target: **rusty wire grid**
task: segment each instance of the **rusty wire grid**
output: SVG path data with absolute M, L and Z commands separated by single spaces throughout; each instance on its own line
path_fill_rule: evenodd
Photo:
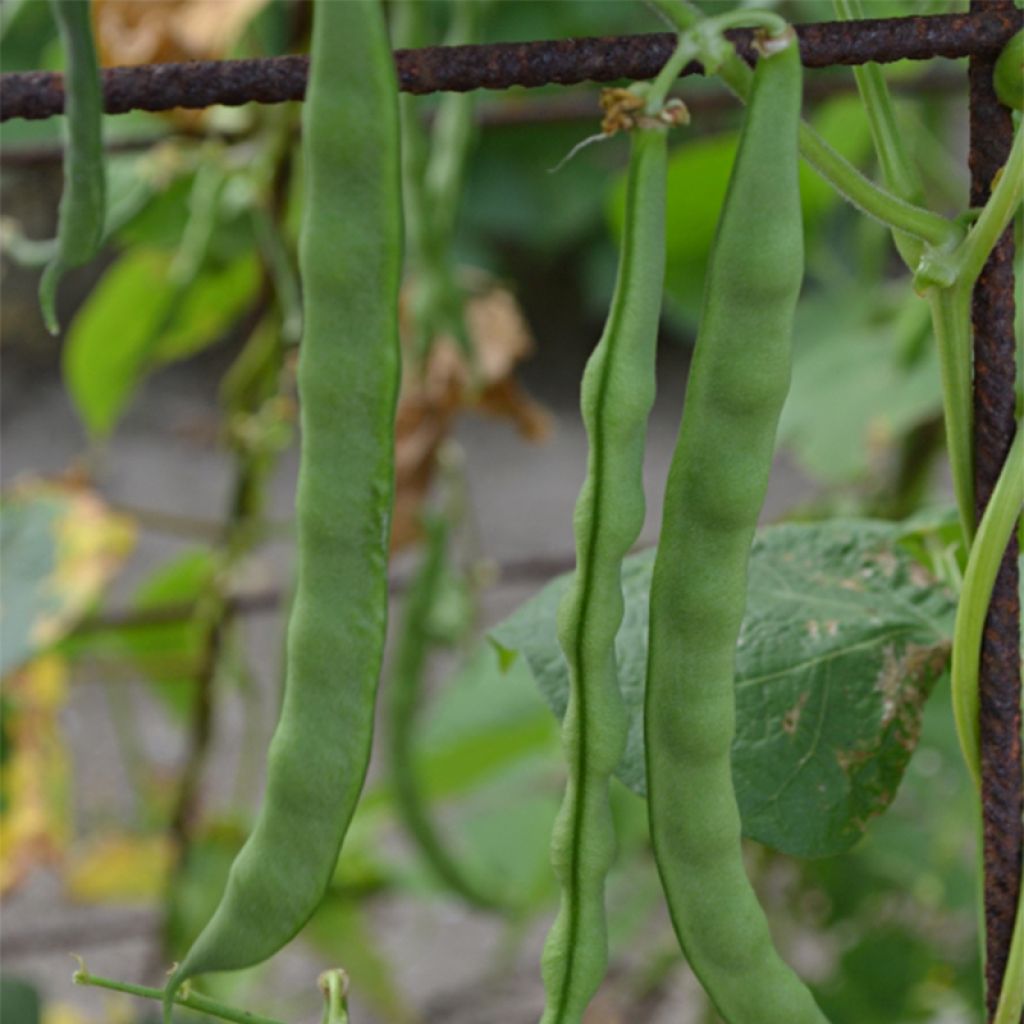
M 671 54 L 677 38 L 672 32 L 619 37 L 587 38 L 519 43 L 429 47 L 395 52 L 400 89 L 414 94 L 505 88 L 653 78 Z M 308 71 L 308 57 L 298 55 L 255 59 L 156 64 L 110 68 L 103 71 L 105 112 L 123 113 L 136 109 L 154 111 L 256 102 L 268 104 L 303 99 Z M 994 7 L 973 13 L 796 25 L 803 63 L 811 68 L 939 57 L 996 56 L 1021 19 Z M 38 71 L 0 74 L 0 121 L 14 118 L 43 119 L 62 112 L 64 100 L 63 75 Z M 748 61 L 754 59 L 751 30 L 736 30 L 728 34 Z M 700 73 L 700 64 L 691 63 L 682 74 Z
M 986 622 L 981 664 L 981 750 L 983 785 L 986 973 L 990 1019 L 1005 969 L 1021 880 L 1024 833 L 1022 826 L 1019 603 L 1016 538 L 1005 554 Z M 996 101 L 991 82 L 993 61 L 1010 37 L 1024 26 L 1024 13 L 1010 0 L 971 0 L 969 13 L 797 25 L 803 64 L 811 68 L 913 59 L 969 57 L 971 206 L 985 202 L 994 175 L 1007 159 L 1013 131 L 1010 113 Z M 401 89 L 414 94 L 652 78 L 675 47 L 674 33 L 646 35 L 400 50 L 394 54 Z M 993 252 L 975 290 L 972 314 L 975 351 L 974 400 L 975 483 L 980 517 L 1013 438 L 1015 375 L 1013 237 L 1009 228 Z M 309 66 L 304 55 L 261 59 L 118 67 L 103 71 L 105 109 L 108 113 L 302 100 Z M 50 72 L 0 74 L 0 120 L 46 118 L 63 112 L 63 76 Z M 735 31 L 729 35 L 746 59 L 753 60 L 750 31 Z M 700 73 L 700 65 L 690 64 L 682 74 Z

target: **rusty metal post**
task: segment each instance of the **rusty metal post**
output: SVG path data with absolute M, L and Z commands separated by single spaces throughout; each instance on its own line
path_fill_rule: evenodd
M 993 1016 L 1006 966 L 1020 889 L 1024 828 L 1022 824 L 1021 699 L 1018 566 L 1018 543 L 1014 536 L 1003 558 L 985 624 L 980 670 L 980 722 L 982 779 L 986 1003 L 989 1021 Z M 973 294 L 972 317 L 974 340 L 974 424 L 976 505 L 979 518 L 990 496 L 1015 432 L 1014 242 L 1012 225 L 1003 235 L 986 264 Z M 988 197 L 993 177 L 1008 157 L 1013 135 L 1011 112 L 997 101 L 992 83 L 993 57 L 975 54 L 969 62 L 971 206 L 981 206 Z M 1021 13 L 1011 0 L 971 0 L 971 10 L 1020 26 Z

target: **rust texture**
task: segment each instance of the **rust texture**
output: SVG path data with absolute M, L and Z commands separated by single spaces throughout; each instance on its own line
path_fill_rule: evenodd
M 644 35 L 398 50 L 395 56 L 401 90 L 417 94 L 559 84 L 653 78 L 671 53 L 676 38 L 671 32 Z M 309 62 L 303 55 L 259 59 L 158 64 L 104 69 L 105 110 L 112 114 L 137 109 L 156 111 L 180 107 L 197 109 L 215 104 L 272 103 L 303 99 Z M 984 12 L 797 25 L 804 65 L 814 68 L 900 60 L 995 54 L 1014 32 L 1015 19 L 988 6 Z M 47 118 L 63 111 L 63 77 L 50 71 L 0 74 L 0 120 Z M 752 32 L 743 30 L 729 34 L 745 57 L 753 60 Z M 700 65 L 690 64 L 683 74 L 700 73 Z
M 1003 558 L 985 623 L 980 668 L 980 719 L 984 862 L 984 902 L 986 937 L 986 1002 L 989 1021 L 993 1016 L 1007 962 L 1020 886 L 1024 830 L 1022 826 L 1021 693 L 1018 569 L 1018 547 L 1015 535 Z M 1015 433 L 1014 242 L 1012 225 L 1003 235 L 986 264 L 973 294 L 975 487 L 978 517 L 987 503 Z M 992 83 L 993 55 L 973 55 L 969 65 L 971 206 L 981 206 L 988 197 L 994 175 L 1006 161 L 1012 144 L 1013 126 L 1010 111 L 997 101 Z M 972 0 L 970 9 L 1020 24 L 1022 16 L 1011 0 Z

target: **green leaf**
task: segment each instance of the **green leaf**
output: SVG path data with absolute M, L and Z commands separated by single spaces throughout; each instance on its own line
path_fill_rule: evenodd
M 811 524 L 787 524 L 766 529 L 758 535 L 751 554 L 748 608 L 736 651 L 737 734 L 733 745 L 733 775 L 746 835 L 786 852 L 807 857 L 828 856 L 849 848 L 865 830 L 868 819 L 890 805 L 916 742 L 924 702 L 948 660 L 954 600 L 896 543 L 905 531 L 901 525 L 860 519 Z M 626 613 L 616 644 L 619 679 L 630 722 L 626 751 L 616 773 L 635 793 L 644 793 L 643 700 L 645 682 L 649 583 L 654 551 L 646 551 L 627 560 L 622 571 Z M 567 701 L 567 671 L 556 637 L 555 610 L 570 581 L 565 575 L 552 582 L 491 633 L 500 647 L 521 652 L 549 704 L 561 717 Z
M 550 750 L 557 742 L 557 730 L 536 698 L 529 673 L 518 670 L 502 673 L 497 654 L 488 645 L 480 650 L 446 687 L 424 718 L 418 740 L 418 760 L 428 792 L 435 797 L 466 792 L 519 764 L 532 752 Z
M 0 62 L 5 72 L 28 71 L 43 67 L 46 50 L 53 45 L 57 35 L 57 30 L 49 4 L 42 0 L 18 0 L 4 4 L 0 10 Z
M 832 292 L 810 297 L 798 309 L 794 331 L 794 359 L 792 385 L 779 425 L 779 441 L 791 447 L 800 464 L 817 479 L 828 484 L 848 483 L 863 478 L 886 457 L 908 429 L 941 412 L 941 380 L 935 345 L 927 344 L 909 362 L 901 357 L 898 342 L 899 319 L 879 313 L 876 299 L 858 291 L 840 299 Z
M 193 614 L 192 618 L 126 631 L 121 636 L 126 651 L 146 674 L 156 694 L 176 717 L 183 720 L 191 709 L 195 694 L 194 668 L 200 660 L 204 638 L 204 627 Z M 216 568 L 214 553 L 207 548 L 195 548 L 160 566 L 136 592 L 134 605 L 141 611 L 176 605 L 187 606 L 197 603 L 210 584 Z
M 195 172 L 177 174 L 169 183 L 164 183 L 138 211 L 117 230 L 116 242 L 128 251 L 138 248 L 172 250 L 180 243 L 184 227 L 188 220 L 189 198 L 195 178 Z
M 259 263 L 255 252 L 250 252 L 221 268 L 203 270 L 187 288 L 173 319 L 155 347 L 154 359 L 162 364 L 194 354 L 221 337 L 254 297 L 259 279 Z
M 167 312 L 173 292 L 168 283 L 169 255 L 152 249 L 136 249 L 128 252 L 108 270 L 79 311 L 70 328 L 64 352 L 63 369 L 66 386 L 87 429 L 93 437 L 103 438 L 109 435 L 136 387 L 146 360 L 151 352 L 154 336 Z
M 190 282 L 175 282 L 170 274 L 172 255 L 152 248 L 129 249 L 106 273 L 73 320 L 64 354 L 64 375 L 68 390 L 91 436 L 104 439 L 111 432 L 134 393 L 145 371 L 153 365 L 182 358 L 217 340 L 227 330 L 254 295 L 259 275 L 257 257 L 251 252 L 220 268 L 206 268 Z
M 0 1018 L 7 1024 L 39 1024 L 41 1017 L 41 1008 L 42 1004 L 38 991 L 28 982 L 16 976 L 3 973 L 0 977 Z
M 839 967 L 840 984 L 824 988 L 821 995 L 822 1006 L 830 1021 L 846 1024 L 871 1020 L 927 1021 L 934 1018 L 927 1001 L 920 995 L 936 965 L 936 951 L 931 944 L 904 924 L 884 923 L 862 936 L 856 944 L 844 951 Z

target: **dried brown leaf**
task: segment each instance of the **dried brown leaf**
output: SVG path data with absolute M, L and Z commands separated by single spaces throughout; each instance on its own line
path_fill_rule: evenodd
M 396 498 L 391 545 L 395 551 L 417 540 L 419 515 L 433 479 L 437 451 L 461 414 L 469 409 L 509 420 L 527 440 L 540 441 L 549 436 L 551 420 L 545 409 L 528 397 L 513 375 L 517 364 L 533 351 L 534 344 L 527 323 L 513 295 L 505 289 L 489 283 L 467 301 L 466 324 L 477 364 L 472 368 L 453 337 L 438 337 L 432 346 L 425 367 L 406 359 L 396 421 Z

